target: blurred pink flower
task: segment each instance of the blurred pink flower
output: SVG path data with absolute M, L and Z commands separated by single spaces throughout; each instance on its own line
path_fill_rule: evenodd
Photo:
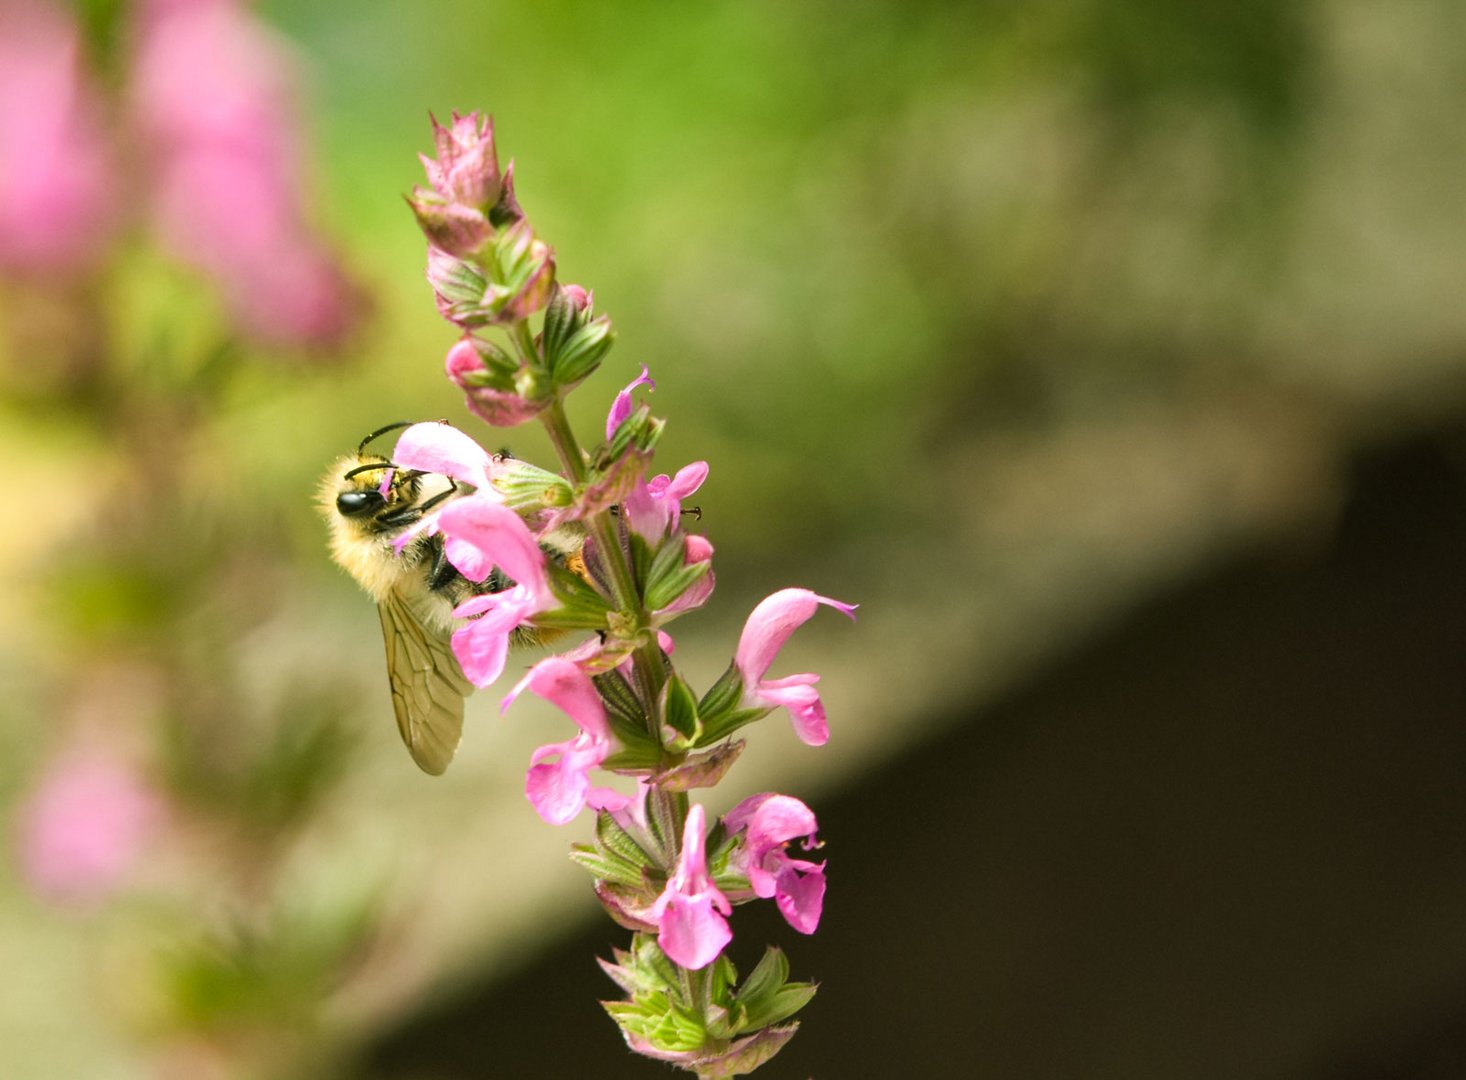
M 72 272 L 95 260 L 104 251 L 117 205 L 113 195 L 116 173 L 97 100 L 83 73 L 76 30 L 63 8 L 40 0 L 0 0 L 0 189 L 0 269 Z
M 161 800 L 130 767 L 112 758 L 89 752 L 73 752 L 55 761 L 19 814 L 20 865 L 25 878 L 39 894 L 56 900 L 81 902 L 102 899 L 122 885 L 164 816 Z
M 154 210 L 163 242 L 178 257 L 206 271 L 222 289 L 231 312 L 243 331 L 271 343 L 318 345 L 335 343 L 350 331 L 361 306 L 353 288 L 309 226 L 302 207 L 291 66 L 285 45 L 233 0 L 156 0 L 142 5 L 131 107 L 152 157 Z

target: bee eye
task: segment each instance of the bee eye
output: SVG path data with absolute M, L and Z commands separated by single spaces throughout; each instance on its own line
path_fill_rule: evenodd
M 386 501 L 382 494 L 374 490 L 367 491 L 350 491 L 339 494 L 336 501 L 337 510 L 342 516 L 349 517 L 361 516 L 378 510 L 385 506 Z

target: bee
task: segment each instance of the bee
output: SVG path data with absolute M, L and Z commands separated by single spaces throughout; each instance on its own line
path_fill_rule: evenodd
M 366 436 L 352 453 L 334 463 L 321 483 L 319 505 L 329 524 L 331 556 L 376 601 L 385 643 L 388 677 L 398 729 L 414 761 L 428 774 L 441 775 L 453 757 L 461 738 L 465 698 L 474 691 L 451 650 L 451 634 L 458 624 L 452 610 L 472 596 L 503 590 L 512 584 L 496 568 L 483 583 L 467 579 L 447 560 L 441 535 L 416 535 L 397 550 L 397 542 L 433 509 L 474 489 L 450 478 L 396 467 L 389 458 L 367 450 L 368 445 L 383 434 L 410 425 L 405 421 L 384 426 Z M 536 644 L 526 627 L 515 634 L 515 644 Z

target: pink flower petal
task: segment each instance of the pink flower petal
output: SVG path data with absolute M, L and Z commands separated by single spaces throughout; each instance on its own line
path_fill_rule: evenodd
M 733 936 L 724 916 L 732 912 L 730 902 L 708 877 L 705 852 L 706 834 L 705 809 L 695 803 L 688 811 L 677 867 L 663 892 L 651 908 L 651 917 L 659 921 L 658 941 L 664 952 L 676 963 L 685 968 L 697 970 L 713 962 Z
M 678 471 L 666 487 L 667 495 L 676 500 L 681 500 L 696 492 L 704 482 L 709 472 L 709 464 L 705 461 L 695 461 Z
M 789 711 L 796 735 L 809 746 L 822 746 L 828 741 L 829 733 L 825 710 L 814 685 L 820 677 L 812 674 L 799 674 L 776 680 L 767 680 L 757 685 L 756 699 L 765 705 L 782 706 Z
M 502 609 L 483 616 L 454 631 L 451 638 L 451 647 L 466 678 L 476 686 L 482 688 L 494 683 L 502 673 L 507 657 L 510 635 L 519 621 L 511 609 Z M 461 613 L 466 604 L 456 610 Z
M 669 902 L 660 921 L 658 942 L 664 953 L 678 965 L 689 970 L 699 970 L 715 960 L 731 940 L 732 934 L 727 922 L 714 908 L 714 901 L 709 895 L 700 895 L 692 897 L 677 897 Z
M 525 795 L 542 819 L 553 825 L 567 824 L 577 816 L 585 804 L 589 784 L 587 770 L 577 752 L 582 736 L 564 743 L 542 746 L 535 751 L 531 759 L 533 764 L 526 774 Z M 550 762 L 544 759 L 558 754 L 558 760 Z
M 533 535 L 518 514 L 497 502 L 475 496 L 451 501 L 438 515 L 438 526 L 446 536 L 472 546 L 483 558 L 463 560 L 475 573 L 482 571 L 485 561 L 498 566 L 509 577 L 546 605 L 550 602 L 545 567 L 545 557 Z M 449 551 L 450 560 L 455 552 L 463 559 L 462 548 Z M 455 563 L 468 577 L 470 571 Z M 474 580 L 483 580 L 487 571 Z
M 777 878 L 776 891 L 776 905 L 789 924 L 800 933 L 811 934 L 816 930 L 821 917 L 823 901 L 826 890 L 826 879 L 821 865 L 791 859 Z
M 821 604 L 830 606 L 853 618 L 854 606 L 820 596 L 807 589 L 789 588 L 774 593 L 758 604 L 747 620 L 735 656 L 735 663 L 747 684 L 759 682 L 792 632 L 810 618 Z
M 632 413 L 632 393 L 637 386 L 646 385 L 650 389 L 655 389 L 655 382 L 649 375 L 648 368 L 643 364 L 641 374 L 618 393 L 608 414 L 606 424 L 606 439 L 610 441 L 619 425 Z
M 481 493 L 492 499 L 497 495 L 489 481 L 493 457 L 466 434 L 447 424 L 428 422 L 413 425 L 405 430 L 398 439 L 392 455 L 394 462 L 401 466 L 447 477 L 473 485 Z
M 598 740 L 610 740 L 610 728 L 605 710 L 591 677 L 576 664 L 559 656 L 551 656 L 536 664 L 513 693 L 525 687 L 555 705 L 568 715 L 582 731 Z

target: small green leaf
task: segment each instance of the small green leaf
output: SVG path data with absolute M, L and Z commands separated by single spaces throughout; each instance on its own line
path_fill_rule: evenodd
M 687 739 L 692 740 L 698 731 L 697 703 L 695 696 L 682 678 L 674 673 L 669 678 L 664 689 L 663 715 L 666 723 Z
M 654 868 L 653 857 L 641 847 L 633 836 L 620 827 L 610 813 L 602 811 L 597 814 L 595 829 L 595 837 L 598 847 L 605 853 L 611 854 L 638 870 Z
M 557 385 L 564 387 L 573 386 L 591 374 L 599 365 L 613 344 L 614 336 L 609 319 L 602 316 L 593 320 L 574 333 L 557 352 L 552 364 L 552 375 Z
M 608 857 L 578 846 L 569 853 L 571 860 L 584 868 L 599 880 L 607 881 L 632 888 L 636 888 L 644 885 L 645 878 L 638 869 L 621 860 Z
M 699 741 L 700 745 L 706 745 L 719 741 L 738 729 L 769 714 L 772 710 L 766 707 L 733 710 L 713 719 L 709 719 L 703 714 L 703 731 Z
M 779 989 L 759 1012 L 749 1011 L 746 1030 L 778 1022 L 794 1015 L 806 1005 L 815 995 L 818 989 L 816 985 L 811 983 L 788 983 Z
M 735 665 L 730 665 L 725 672 L 704 695 L 699 704 L 699 713 L 704 719 L 705 728 L 711 722 L 722 715 L 735 709 L 743 694 L 743 683 L 741 675 Z

